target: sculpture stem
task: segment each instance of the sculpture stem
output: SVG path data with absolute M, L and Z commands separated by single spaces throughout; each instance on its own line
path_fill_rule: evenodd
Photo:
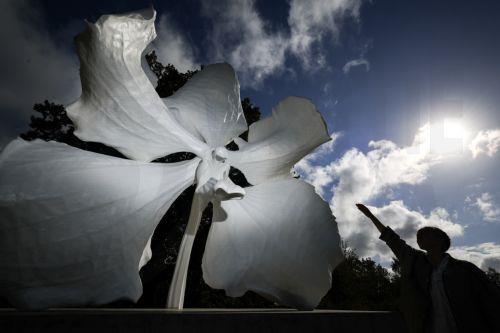
M 200 195 L 195 192 L 192 203 L 189 218 L 180 247 L 172 280 L 169 289 L 166 307 L 172 309 L 183 309 L 184 297 L 186 286 L 186 281 L 191 252 L 195 237 L 206 201 Z

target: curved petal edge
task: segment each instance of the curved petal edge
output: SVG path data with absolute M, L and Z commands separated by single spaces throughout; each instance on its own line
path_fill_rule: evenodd
M 231 65 L 224 63 L 220 63 L 207 66 L 197 73 L 181 88 L 172 96 L 163 100 L 178 121 L 196 137 L 206 143 L 212 148 L 223 147 L 235 137 L 247 130 L 247 126 L 240 100 L 240 86 L 235 72 Z
M 253 123 L 249 129 L 248 144 L 240 145 L 240 150 L 228 152 L 228 163 L 242 171 L 248 181 L 252 184 L 259 184 L 267 180 L 277 179 L 290 177 L 290 171 L 294 164 L 320 145 L 330 140 L 326 125 L 321 115 L 309 99 L 291 96 L 284 99 L 273 109 L 271 116 Z
M 241 296 L 248 290 L 255 291 L 263 296 L 279 303 L 299 308 L 314 308 L 331 287 L 331 274 L 336 265 L 343 260 L 337 225 L 329 207 L 315 192 L 312 186 L 299 180 L 291 179 L 277 181 L 246 188 L 246 196 L 239 200 L 230 200 L 221 202 L 221 206 L 225 213 L 220 215 L 212 224 L 207 241 L 202 265 L 204 280 L 210 286 L 217 289 L 224 289 L 229 296 Z
M 61 143 L 37 141 L 28 142 L 18 139 L 9 144 L 0 157 L 0 295 L 17 308 L 40 309 L 51 307 L 102 305 L 120 299 L 137 301 L 143 291 L 138 268 L 149 260 L 149 240 L 156 226 L 171 204 L 182 191 L 193 183 L 196 168 L 199 162 L 198 158 L 183 162 L 168 164 L 138 162 L 84 151 Z
M 85 141 L 101 142 L 116 149 L 129 158 L 141 161 L 150 161 L 172 153 L 185 151 L 197 154 L 207 146 L 192 135 L 176 121 L 158 95 L 141 67 L 141 55 L 147 44 L 156 37 L 154 24 L 156 13 L 152 8 L 148 10 L 118 15 L 105 15 L 99 18 L 96 23 L 88 23 L 88 28 L 74 39 L 80 61 L 80 74 L 82 85 L 82 94 L 80 99 L 67 107 L 67 113 L 76 126 L 75 135 Z

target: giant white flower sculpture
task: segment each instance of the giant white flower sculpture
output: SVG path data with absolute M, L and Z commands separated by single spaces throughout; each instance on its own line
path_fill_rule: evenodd
M 290 176 L 290 168 L 308 153 L 329 139 L 325 124 L 312 103 L 304 98 L 288 97 L 277 105 L 271 116 L 251 125 L 247 142 L 237 137 L 247 129 L 240 102 L 239 84 L 232 68 L 226 64 L 209 65 L 197 74 L 172 97 L 161 100 L 141 69 L 140 58 L 145 47 L 155 36 L 153 9 L 146 11 L 102 17 L 76 38 L 81 67 L 82 94 L 79 100 L 66 108 L 77 128 L 76 135 L 83 140 L 99 142 L 115 148 L 130 159 L 121 159 L 85 151 L 57 142 L 15 140 L 7 146 L 0 157 L 0 294 L 18 308 L 36 308 L 103 304 L 119 299 L 137 300 L 143 292 L 138 271 L 150 258 L 149 240 L 156 226 L 171 204 L 181 192 L 194 183 L 196 188 L 188 224 L 182 243 L 168 299 L 168 307 L 182 308 L 189 255 L 202 211 L 209 201 L 214 204 L 214 215 L 203 258 L 204 279 L 208 285 L 225 290 L 229 296 L 239 296 L 251 290 L 286 305 L 313 308 L 330 287 L 332 270 L 342 258 L 337 227 L 328 205 L 316 194 L 311 186 Z M 182 151 L 195 153 L 197 157 L 188 161 L 168 164 L 148 163 L 156 158 Z M 228 176 L 230 165 L 240 169 L 253 186 L 244 189 L 232 183 Z M 228 151 L 223 147 L 235 138 L 240 151 Z

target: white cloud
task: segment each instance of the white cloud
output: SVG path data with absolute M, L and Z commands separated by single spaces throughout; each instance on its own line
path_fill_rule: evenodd
M 366 71 L 369 71 L 370 69 L 370 63 L 365 59 L 359 58 L 361 59 L 356 59 L 348 61 L 343 67 L 343 69 L 342 69 L 345 74 L 348 74 L 353 67 L 361 66 L 365 66 Z
M 475 158 L 482 154 L 492 157 L 500 148 L 500 129 L 495 129 L 491 130 L 485 130 L 481 131 L 473 138 L 468 147 L 472 153 L 473 158 Z
M 481 212 L 483 216 L 484 220 L 491 222 L 500 221 L 500 208 L 495 203 L 491 194 L 487 192 L 482 193 L 480 197 L 476 198 L 474 204 Z
M 298 0 L 292 0 L 290 4 L 290 10 L 288 20 L 291 32 L 289 42 L 291 52 L 300 58 L 306 69 L 317 66 L 324 67 L 324 55 L 320 52 L 313 53 L 313 47 L 322 41 L 325 37 L 329 36 L 334 39 L 338 38 L 341 22 L 347 17 L 358 18 L 361 5 L 361 0 L 320 0 L 316 1 Z
M 320 146 L 313 152 L 305 157 L 304 160 L 311 161 L 317 160 L 319 158 L 323 157 L 334 150 L 334 148 L 338 141 L 343 135 L 343 133 L 341 132 L 333 132 L 330 136 L 331 140 L 325 143 Z
M 222 1 L 204 1 L 203 13 L 212 21 L 212 29 L 209 33 L 213 49 L 210 61 L 229 61 L 239 73 L 243 85 L 257 87 L 267 76 L 285 71 L 286 54 L 290 53 L 298 58 L 306 69 L 321 67 L 325 66 L 325 57 L 321 49 L 321 42 L 328 36 L 333 39 L 337 38 L 342 21 L 347 17 L 358 17 L 361 1 L 338 0 L 334 1 L 323 0 L 314 2 L 299 0 L 291 0 L 288 20 L 289 30 L 272 27 L 257 11 L 254 0 L 226 0 Z
M 381 260 L 389 261 L 392 255 L 386 245 L 378 239 L 378 233 L 370 221 L 359 212 L 354 205 L 359 202 L 368 203 L 384 195 L 389 194 L 401 184 L 416 185 L 422 183 L 426 178 L 431 167 L 441 162 L 443 158 L 439 155 L 430 154 L 430 125 L 426 124 L 417 131 L 413 143 L 406 147 L 399 147 L 389 140 L 372 141 L 368 144 L 370 149 L 366 154 L 354 148 L 344 153 L 340 158 L 326 165 L 314 165 L 313 160 L 309 157 L 298 163 L 298 170 L 305 174 L 304 179 L 314 185 L 318 193 L 323 194 L 328 185 L 332 184 L 333 196 L 331 202 L 332 211 L 336 215 L 341 236 L 363 256 L 373 256 L 378 255 Z M 392 227 L 405 239 L 415 246 L 415 231 L 426 225 L 432 225 L 440 227 L 452 237 L 462 235 L 463 229 L 445 209 L 438 207 L 426 214 L 420 211 L 411 210 L 400 200 L 394 200 L 388 204 L 375 210 L 383 222 Z
M 418 248 L 416 241 L 416 233 L 418 229 L 427 226 L 434 226 L 439 228 L 446 232 L 451 238 L 463 235 L 464 228 L 454 221 L 455 217 L 451 216 L 446 209 L 439 207 L 434 208 L 429 214 L 409 209 L 402 200 L 390 201 L 387 205 L 379 207 L 369 207 L 372 211 L 385 225 L 389 226 L 403 239 L 411 246 Z M 378 257 L 382 262 L 389 263 L 391 259 L 394 255 L 386 244 L 379 239 L 379 231 L 371 224 L 373 223 L 358 211 L 352 210 L 351 215 L 340 217 L 337 214 L 337 219 L 341 235 L 347 242 L 349 246 L 355 249 L 357 253 L 363 256 Z
M 391 187 L 401 184 L 418 184 L 424 180 L 430 167 L 441 161 L 441 156 L 430 153 L 430 127 L 427 123 L 417 131 L 413 142 L 410 146 L 401 148 L 389 140 L 372 141 L 368 143 L 371 149 L 366 154 L 355 148 L 351 148 L 340 158 L 327 165 L 312 165 L 310 155 L 304 159 L 309 163 L 309 168 L 306 168 L 307 164 L 301 161 L 298 165 L 306 175 L 308 179 L 315 180 L 311 172 L 320 170 L 329 175 L 330 180 L 325 186 L 336 180 L 337 184 L 334 189 L 335 193 L 342 192 L 355 194 L 358 200 L 370 200 Z M 317 188 L 320 193 L 324 188 Z
M 417 247 L 416 238 L 416 231 L 421 228 L 427 226 L 434 226 L 439 228 L 446 232 L 451 237 L 463 236 L 463 227 L 453 221 L 456 217 L 450 215 L 447 210 L 441 207 L 437 207 L 430 211 L 429 215 L 426 215 L 419 211 L 410 211 L 400 199 L 396 201 L 391 201 L 389 204 L 379 208 L 375 208 L 377 216 L 399 234 L 404 239 L 408 241 L 412 246 Z
M 153 42 L 155 49 L 160 61 L 164 63 L 164 64 L 169 63 L 175 66 L 179 71 L 184 72 L 188 70 L 198 69 L 199 65 L 195 60 L 194 51 L 187 39 L 175 25 L 173 22 L 171 17 L 166 13 L 162 13 L 156 26 L 157 32 L 157 37 Z
M 336 184 L 333 188 L 333 197 L 331 201 L 331 207 L 339 222 L 339 230 L 343 238 L 362 255 L 374 256 L 378 254 L 383 260 L 388 260 L 391 255 L 388 248 L 378 240 L 378 234 L 369 221 L 356 210 L 355 203 L 360 202 L 370 202 L 403 184 L 414 185 L 422 183 L 426 178 L 430 168 L 441 161 L 440 157 L 429 153 L 429 125 L 425 125 L 417 132 L 413 144 L 407 147 L 399 147 L 389 140 L 373 141 L 369 143 L 370 150 L 365 154 L 355 149 L 348 150 L 339 160 L 335 161 L 328 166 Z M 453 222 L 447 211 L 442 208 L 436 208 L 426 215 L 418 211 L 412 211 L 401 201 L 392 201 L 387 205 L 379 208 L 381 220 L 389 226 L 393 226 L 407 242 L 413 240 L 415 231 L 425 225 L 435 225 L 450 233 L 450 237 L 462 234 L 462 228 L 457 224 Z
M 450 254 L 458 259 L 466 260 L 473 263 L 484 270 L 485 270 L 491 267 L 500 272 L 500 245 L 492 242 L 488 242 L 472 246 L 468 246 L 452 247 L 449 252 Z
M 215 61 L 225 60 L 232 64 L 240 74 L 240 81 L 246 85 L 259 85 L 265 77 L 275 72 L 283 70 L 285 58 L 286 40 L 280 32 L 272 32 L 267 24 L 257 11 L 253 0 L 241 0 L 233 1 L 228 0 L 224 1 L 203 1 L 205 15 L 212 19 L 212 41 L 213 53 L 211 57 Z
M 0 1 L 0 18 L 4 28 L 0 30 L 0 39 L 2 43 L 2 51 L 0 55 L 0 97 L 2 104 L 1 120 L 4 133 L 9 133 L 27 127 L 29 116 L 32 112 L 33 104 L 47 99 L 60 103 L 68 103 L 78 98 L 80 91 L 80 83 L 78 75 L 78 60 L 71 50 L 72 44 L 61 47 L 45 27 L 43 14 L 33 2 L 20 0 Z M 13 133 L 8 136 L 14 136 L 18 133 Z

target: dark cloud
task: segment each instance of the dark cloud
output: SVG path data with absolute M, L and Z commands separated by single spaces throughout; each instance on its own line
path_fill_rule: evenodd
M 72 49 L 72 44 L 61 46 L 53 35 L 48 32 L 45 23 L 45 14 L 32 2 L 25 0 L 8 0 L 0 2 L 0 19 L 4 27 L 0 30 L 0 40 L 2 44 L 2 52 L 0 52 L 0 96 L 1 104 L 0 121 L 2 128 L 2 135 L 0 143 L 14 137 L 27 126 L 32 109 L 33 104 L 48 99 L 55 102 L 66 104 L 76 99 L 80 92 L 80 84 L 78 74 L 78 60 Z

